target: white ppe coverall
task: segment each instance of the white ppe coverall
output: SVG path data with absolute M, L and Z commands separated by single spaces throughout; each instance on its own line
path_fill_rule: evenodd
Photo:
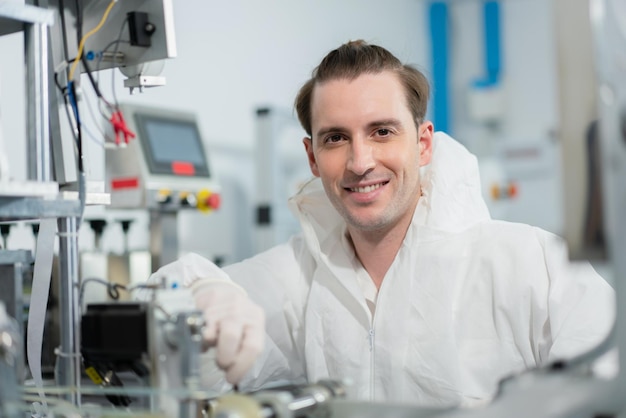
M 250 298 L 266 311 L 266 341 L 264 350 L 239 387 L 252 390 L 275 381 L 316 381 L 320 379 L 350 379 L 356 400 L 404 402 L 426 406 L 468 405 L 492 398 L 500 379 L 513 373 L 585 352 L 605 339 L 614 320 L 614 290 L 586 263 L 569 263 L 565 244 L 556 236 L 538 228 L 522 224 L 491 220 L 481 195 L 477 159 L 449 136 L 436 132 L 432 162 L 422 170 L 422 194 L 403 243 L 377 292 L 346 236 L 346 225 L 326 196 L 319 178 L 308 183 L 288 203 L 301 222 L 302 232 L 286 243 L 219 271 L 209 261 L 191 253 L 177 261 L 184 272 L 208 278 L 227 275 L 246 290 Z

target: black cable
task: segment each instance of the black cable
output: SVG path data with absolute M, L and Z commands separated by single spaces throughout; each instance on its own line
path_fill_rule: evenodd
M 117 52 L 117 46 L 122 43 L 126 43 L 130 44 L 130 40 L 122 40 L 121 38 L 123 34 L 124 29 L 128 22 L 128 17 L 126 17 L 122 23 L 121 28 L 120 26 L 120 31 L 116 40 L 112 41 L 103 48 L 100 52 L 97 66 L 95 71 L 99 72 L 100 68 L 100 64 L 103 59 L 103 54 L 107 51 L 113 46 L 116 45 L 116 51 L 113 57 L 113 62 L 115 65 L 116 58 L 115 56 Z
M 118 300 L 120 296 L 119 290 L 121 289 L 126 290 L 126 287 L 122 285 L 115 283 L 111 283 L 108 287 L 107 291 L 109 296 L 114 300 Z
M 73 128 L 74 126 L 71 113 L 70 114 L 70 110 L 71 104 L 70 106 L 66 97 L 65 99 L 65 108 L 68 121 L 69 124 L 72 129 L 71 130 L 74 141 L 77 142 L 77 135 L 74 129 Z
M 78 165 L 78 169 L 80 173 L 84 173 L 83 160 L 83 155 L 82 132 L 81 124 L 76 94 L 75 83 L 71 81 L 68 85 L 70 102 L 74 111 L 76 123 L 77 133 L 77 138 L 76 145 L 77 143 Z
M 84 167 L 83 141 L 82 134 L 82 125 L 76 95 L 75 82 L 71 80 L 68 85 L 70 94 L 69 95 L 70 101 L 74 110 L 75 114 L 77 133 L 76 143 L 77 147 L 77 158 L 78 172 L 77 176 L 78 188 L 78 195 L 80 203 L 80 215 L 77 220 L 77 232 L 80 228 L 84 212 L 86 200 L 86 183 Z
M 99 73 L 100 69 L 100 65 L 103 59 L 103 54 L 111 48 L 112 46 L 121 44 L 123 43 L 130 44 L 130 41 L 126 40 L 117 39 L 117 40 L 112 41 L 103 48 L 99 54 L 99 55 L 96 68 L 96 73 L 100 74 Z M 116 57 L 113 57 L 114 62 L 115 61 Z M 116 67 L 112 67 L 113 70 Z M 122 28 L 123 30 L 123 25 Z
M 76 16 L 77 38 L 77 46 L 78 46 L 83 36 L 83 11 L 81 7 L 81 0 L 77 0 L 75 1 L 76 9 Z
M 117 283 L 111 282 L 107 280 L 100 278 L 94 277 L 90 277 L 82 280 L 80 285 L 79 294 L 79 306 L 83 307 L 82 306 L 82 302 L 84 298 L 85 288 L 87 283 L 92 282 L 98 283 L 106 286 L 107 290 L 107 294 L 114 300 L 118 300 L 120 296 L 120 289 L 129 293 L 137 289 L 144 289 L 155 290 L 155 287 L 146 283 L 139 284 L 127 287 L 127 286 Z
M 98 99 L 103 101 L 109 109 L 113 109 L 111 105 L 103 96 L 99 87 L 98 82 L 94 78 L 84 53 L 81 58 L 81 61 L 84 67 L 85 71 Z M 99 107 L 100 114 L 107 119 L 109 117 L 103 113 Z M 90 110 L 91 112 L 91 107 Z
M 125 286 L 116 283 L 110 282 L 104 279 L 100 278 L 90 277 L 91 278 L 86 278 L 81 281 L 79 292 L 79 305 L 82 310 L 82 304 L 84 297 L 85 288 L 87 283 L 91 282 L 95 282 L 103 285 L 107 287 L 107 293 L 112 299 L 117 300 L 119 299 L 119 290 L 121 289 L 126 290 Z
M 59 90 L 63 93 L 65 99 L 67 104 L 67 92 L 68 94 L 67 86 L 63 87 L 58 79 L 58 74 L 60 74 L 56 71 L 55 70 L 54 77 L 55 84 Z M 67 64 L 71 64 L 75 61 L 75 57 L 71 59 L 66 61 Z M 66 71 L 68 67 L 66 66 Z
M 128 22 L 128 17 L 126 17 L 122 23 L 118 36 L 116 40 L 112 41 L 103 48 L 98 55 L 98 59 L 96 68 L 96 72 L 99 74 L 100 69 L 100 65 L 103 59 L 104 53 L 108 51 L 111 47 L 115 46 L 115 52 L 114 50 L 112 61 L 113 61 L 112 72 L 112 89 L 113 93 L 114 105 L 111 104 L 105 100 L 106 105 L 111 109 L 118 109 L 119 105 L 115 91 L 114 78 L 117 57 L 116 57 L 118 50 L 120 44 L 125 43 L 129 44 L 131 42 L 128 40 L 122 40 L 124 29 Z M 102 116 L 109 117 L 104 115 L 100 109 Z M 103 96 L 101 100 L 104 100 Z
M 72 129 L 71 130 L 75 142 L 77 141 L 77 137 L 74 129 L 74 125 L 70 111 L 71 104 L 69 103 L 68 96 L 68 91 L 67 87 L 62 87 L 58 81 L 58 73 L 55 73 L 55 83 L 62 92 L 64 101 L 66 114 L 69 124 Z
M 61 24 L 62 37 L 63 45 L 64 58 L 66 61 L 69 55 L 68 49 L 67 32 L 66 27 L 65 12 L 64 0 L 59 0 L 58 8 L 60 16 Z
M 61 86 L 61 85 L 58 79 L 58 74 L 56 71 L 54 74 L 54 80 L 55 84 L 60 91 L 64 97 L 66 103 L 67 105 L 66 94 L 66 87 Z
M 87 130 L 85 125 L 85 131 L 90 139 L 91 139 L 100 146 L 104 147 L 106 142 L 112 142 L 112 140 L 108 140 L 107 134 L 104 130 L 100 128 L 99 124 L 99 120 L 96 116 L 93 110 L 89 97 L 84 97 L 84 102 L 86 103 L 88 111 L 92 121 L 94 122 L 99 134 L 100 134 L 101 138 L 104 138 L 104 141 L 99 139 Z M 99 116 L 105 117 L 107 119 L 100 108 L 100 100 L 104 101 L 104 99 L 97 99 L 99 110 Z
M 104 52 L 111 48 L 113 46 L 117 44 L 124 43 L 130 44 L 130 42 L 129 40 L 125 40 L 117 39 L 113 41 L 112 41 L 108 44 L 102 50 L 102 52 Z
M 91 70 L 86 59 L 86 58 L 84 53 L 81 57 L 81 61 L 85 69 L 85 71 L 90 81 L 98 98 L 104 99 L 102 94 L 99 88 L 98 84 L 93 77 Z

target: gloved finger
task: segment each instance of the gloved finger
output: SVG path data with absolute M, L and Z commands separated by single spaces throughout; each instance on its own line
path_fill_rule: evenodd
M 243 342 L 244 334 L 244 322 L 239 318 L 231 317 L 220 322 L 217 339 L 216 352 L 216 362 L 220 368 L 226 370 L 232 366 L 239 352 Z
M 230 367 L 225 368 L 226 373 L 225 377 L 228 382 L 232 384 L 238 383 L 252 366 L 263 349 L 265 334 L 263 328 L 258 326 L 249 326 L 244 329 L 244 334 L 241 346 Z
M 263 348 L 265 332 L 264 322 L 265 324 L 264 311 L 257 305 L 248 303 L 243 297 L 239 302 L 230 307 L 230 315 L 220 322 L 218 326 L 218 337 L 216 355 L 216 361 L 219 367 L 226 371 L 228 382 L 237 383 L 250 368 Z
M 204 344 L 209 347 L 216 346 L 221 338 L 226 338 L 222 343 L 225 349 L 238 348 L 237 342 L 241 340 L 241 336 L 237 337 L 231 334 L 234 332 L 242 333 L 243 324 L 246 323 L 244 311 L 245 307 L 242 307 L 243 302 L 226 302 L 214 303 L 203 311 L 205 322 L 203 333 Z M 223 333 L 225 333 L 224 337 L 219 336 Z M 234 321 L 233 325 L 229 324 Z M 231 342 L 234 338 L 236 341 Z
M 236 307 L 237 301 L 240 297 L 237 293 L 230 293 L 221 297 L 219 291 L 207 291 L 195 296 L 194 302 L 197 308 L 203 311 L 205 322 L 203 334 L 204 341 L 206 346 L 214 346 L 217 341 L 220 323 L 225 319 L 234 315 L 233 311 Z
M 226 372 L 226 378 L 231 383 L 237 383 L 253 365 L 256 359 L 263 349 L 265 334 L 265 317 L 263 309 L 256 305 L 247 305 L 244 316 L 244 326 L 240 345 L 232 358 L 228 357 L 226 359 L 231 361 L 231 365 L 223 364 L 223 368 Z
M 205 320 L 205 325 L 203 329 L 203 336 L 204 344 L 209 347 L 214 347 L 217 343 L 219 333 L 220 325 L 225 319 L 229 314 L 227 311 L 221 310 L 213 310 L 207 309 L 203 311 L 203 315 Z

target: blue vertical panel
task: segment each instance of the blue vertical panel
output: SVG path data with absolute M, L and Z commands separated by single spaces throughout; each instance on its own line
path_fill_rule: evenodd
M 444 2 L 436 1 L 430 3 L 429 14 L 429 21 L 431 40 L 431 46 L 433 96 L 433 121 L 436 130 L 450 132 L 449 98 L 448 88 L 449 84 L 448 79 L 448 63 L 449 59 L 448 44 L 448 5 Z
M 490 84 L 495 84 L 499 81 L 498 78 L 500 71 L 501 64 L 500 53 L 500 22 L 499 1 L 485 1 L 483 6 L 484 20 L 485 63 L 485 67 L 487 72 L 486 76 Z

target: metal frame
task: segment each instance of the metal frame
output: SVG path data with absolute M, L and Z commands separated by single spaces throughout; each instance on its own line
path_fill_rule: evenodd
M 61 352 L 66 353 L 71 357 L 61 359 L 69 373 L 60 376 L 60 384 L 75 388 L 80 384 L 80 358 L 75 354 L 79 352 L 78 302 L 77 287 L 78 280 L 77 233 L 76 224 L 81 212 L 80 203 L 76 200 L 65 200 L 59 197 L 57 184 L 51 181 L 49 121 L 48 60 L 48 30 L 54 20 L 53 11 L 35 6 L 4 2 L 0 6 L 0 19 L 1 35 L 24 30 L 24 38 L 26 67 L 27 105 L 28 176 L 31 181 L 18 184 L 15 188 L 27 189 L 28 193 L 2 190 L 0 194 L 0 219 L 6 220 L 59 217 L 60 242 L 59 257 L 63 262 L 61 266 L 60 283 L 61 290 L 60 303 Z M 80 404 L 79 392 L 67 396 L 76 405 Z

